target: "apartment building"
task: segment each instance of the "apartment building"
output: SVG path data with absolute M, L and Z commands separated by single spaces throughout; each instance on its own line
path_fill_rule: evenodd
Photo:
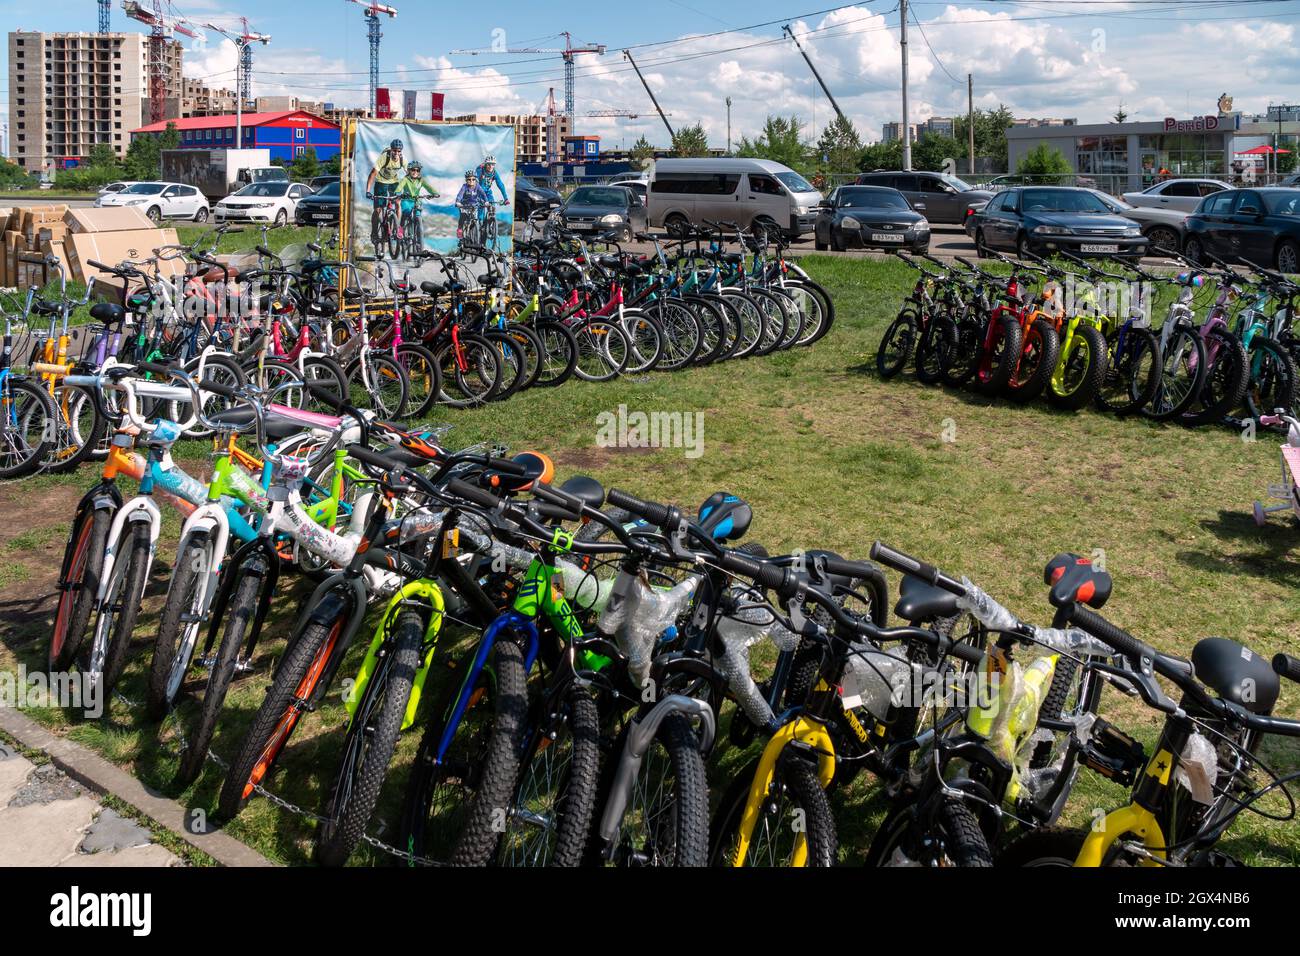
M 236 108 L 236 93 L 232 89 L 212 89 L 199 80 L 185 77 L 182 82 L 181 118 L 212 116 L 233 113 Z
M 497 114 L 482 111 L 447 117 L 447 121 L 499 125 L 514 125 L 516 135 L 516 160 L 517 164 L 546 162 L 547 144 L 547 117 L 543 114 L 535 115 Z M 567 116 L 558 113 L 556 120 L 558 141 L 556 148 L 557 157 L 563 157 L 563 139 L 571 134 L 571 130 Z
M 130 33 L 48 33 L 16 30 L 8 34 L 10 157 L 30 173 L 43 174 L 80 163 L 96 145 L 107 145 L 123 156 L 130 142 L 130 131 L 142 125 L 149 117 L 148 44 L 145 35 Z M 181 46 L 173 40 L 165 45 L 170 115 L 178 114 L 181 96 Z

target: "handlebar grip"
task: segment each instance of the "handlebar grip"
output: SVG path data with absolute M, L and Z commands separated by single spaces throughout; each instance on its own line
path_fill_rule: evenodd
M 934 566 L 889 547 L 877 540 L 871 548 L 870 557 L 903 573 L 911 575 L 958 596 L 966 596 L 966 588 L 962 583 L 948 576 Z
M 1292 681 L 1300 682 L 1300 659 L 1284 653 L 1277 653 L 1272 660 L 1272 666 L 1275 673 Z
M 141 371 L 170 376 L 174 373 L 180 371 L 179 366 L 169 366 L 151 362 L 138 362 L 135 367 Z
M 581 515 L 583 508 L 583 502 L 577 497 L 547 484 L 538 483 L 531 489 L 534 496 L 548 503 L 559 507 L 575 515 Z
M 274 252 L 270 251 L 265 245 L 259 244 L 254 249 L 261 255 L 268 258 L 278 258 Z
M 660 526 L 664 525 L 668 520 L 671 509 L 667 506 L 659 503 L 646 501 L 616 488 L 611 488 L 607 495 L 607 502 L 615 507 L 622 508 L 643 518 L 653 525 Z
M 487 508 L 496 508 L 502 503 L 502 499 L 488 491 L 461 479 L 453 478 L 447 482 L 446 490 L 455 496 Z
M 793 575 L 786 569 L 770 564 L 757 561 L 733 551 L 727 551 L 720 556 L 719 563 L 725 570 L 751 579 L 761 586 L 774 591 L 782 597 L 787 597 L 795 591 Z
M 347 448 L 347 453 L 356 460 L 383 471 L 389 471 L 402 467 L 400 463 L 387 458 L 364 445 L 350 444 Z
M 946 651 L 948 655 L 955 657 L 964 662 L 977 665 L 983 662 L 984 652 L 979 648 L 967 643 L 953 643 Z
M 492 458 L 488 458 L 486 465 L 487 469 L 507 475 L 522 477 L 528 475 L 528 470 L 522 465 L 512 459 Z
M 1070 621 L 1088 633 L 1104 642 L 1123 655 L 1135 659 L 1146 657 L 1155 660 L 1156 655 L 1150 647 L 1093 611 L 1075 603 L 1070 610 Z
M 100 271 L 110 272 L 114 271 L 113 268 L 97 260 L 92 259 L 88 259 L 87 262 L 88 265 L 95 268 Z
M 823 557 L 825 570 L 830 574 L 849 578 L 862 579 L 874 577 L 880 573 L 876 566 L 867 562 L 856 561 L 828 555 Z
M 200 380 L 198 384 L 199 389 L 219 396 L 233 400 L 237 400 L 241 398 L 240 393 L 236 390 L 225 385 L 209 380 Z

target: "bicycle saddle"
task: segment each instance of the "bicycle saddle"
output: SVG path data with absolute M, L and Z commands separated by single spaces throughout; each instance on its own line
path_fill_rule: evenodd
M 900 597 L 894 608 L 895 616 L 914 624 L 925 621 L 953 616 L 958 612 L 956 595 L 909 575 L 904 575 L 900 585 Z
M 605 490 L 599 481 L 586 475 L 574 475 L 561 484 L 559 490 L 578 498 L 586 505 L 594 509 L 598 509 L 604 504 L 605 496 Z
M 49 316 L 56 316 L 61 314 L 61 304 L 57 303 L 43 301 L 38 299 L 33 302 L 32 308 L 32 312 L 38 315 Z
M 212 283 L 224 281 L 235 281 L 238 277 L 238 271 L 230 266 L 213 266 L 198 274 L 197 277 L 202 283 Z
M 428 295 L 436 296 L 446 292 L 446 286 L 432 280 L 423 280 L 420 285 L 421 291 Z
M 1060 553 L 1049 561 L 1044 570 L 1044 582 L 1051 587 L 1049 598 L 1053 606 L 1060 607 L 1072 603 L 1082 603 L 1097 609 L 1103 607 L 1109 598 L 1112 590 L 1112 580 L 1109 574 L 1093 565 L 1090 560 L 1073 553 Z
M 309 302 L 306 311 L 308 315 L 320 317 L 332 317 L 338 313 L 338 303 L 331 299 Z
M 301 434 L 308 428 L 303 423 L 285 418 L 270 411 L 264 416 L 263 429 L 266 438 L 283 439 Z M 246 405 L 238 405 L 206 416 L 216 424 L 242 428 L 249 426 L 253 420 L 253 411 Z
M 90 310 L 90 315 L 92 319 L 107 326 L 120 322 L 124 319 L 126 312 L 125 308 L 114 303 L 100 302 L 92 306 Z
M 751 507 L 739 497 L 718 490 L 702 503 L 698 511 L 698 525 L 715 540 L 724 541 L 736 540 L 743 537 L 751 523 L 753 515 Z
M 1191 657 L 1195 677 L 1222 698 L 1237 704 L 1254 714 L 1268 715 L 1271 711 L 1280 693 L 1280 680 L 1268 660 L 1254 653 L 1244 645 L 1227 638 L 1210 637 L 1201 640 L 1195 645 Z
M 549 483 L 554 473 L 554 464 L 548 456 L 535 452 L 524 452 L 514 456 L 511 460 L 525 469 L 525 475 L 504 474 L 490 469 L 485 470 L 483 474 L 484 483 L 508 492 L 528 490 L 537 482 Z

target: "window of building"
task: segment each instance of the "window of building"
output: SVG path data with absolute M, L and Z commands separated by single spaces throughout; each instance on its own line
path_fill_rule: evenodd
M 1226 171 L 1224 165 L 1225 138 L 1223 133 L 1203 134 L 1149 134 L 1139 136 L 1139 147 L 1142 153 L 1142 166 L 1144 171 L 1153 170 L 1158 175 L 1183 176 L 1222 176 Z
M 306 131 L 305 128 L 295 128 L 295 138 L 300 139 L 305 139 L 305 135 Z

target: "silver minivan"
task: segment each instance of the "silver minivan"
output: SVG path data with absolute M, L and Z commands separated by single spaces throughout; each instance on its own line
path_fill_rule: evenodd
M 671 235 L 682 235 L 690 225 L 702 225 L 707 220 L 736 223 L 748 229 L 756 223 L 778 228 L 786 237 L 794 238 L 813 230 L 822 194 L 798 173 L 775 161 L 739 158 L 657 159 L 651 173 L 648 197 L 650 226 L 664 227 Z

